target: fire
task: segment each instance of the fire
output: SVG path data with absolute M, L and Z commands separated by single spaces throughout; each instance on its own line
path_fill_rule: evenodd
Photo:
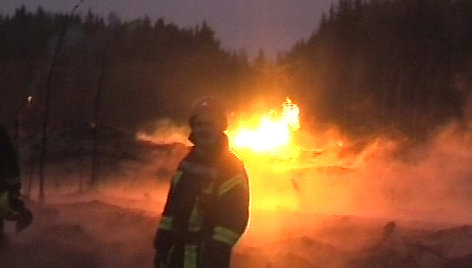
M 333 131 L 322 134 L 309 133 L 301 129 L 300 116 L 300 107 L 287 97 L 279 109 L 272 109 L 253 114 L 249 119 L 232 118 L 227 134 L 229 139 L 231 149 L 243 160 L 250 179 L 251 197 L 251 207 L 253 211 L 253 221 L 264 221 L 264 217 L 259 216 L 260 211 L 318 211 L 334 210 L 343 205 L 346 199 L 338 198 L 345 195 L 343 186 L 335 195 L 332 188 L 344 182 L 341 178 L 346 171 L 344 163 L 347 159 L 342 159 L 339 153 L 347 148 L 347 141 L 340 135 Z
M 291 99 L 287 98 L 283 104 L 280 113 L 272 109 L 261 116 L 247 121 L 239 122 L 235 128 L 231 128 L 228 132 L 233 150 L 240 153 L 244 151 L 251 151 L 259 153 L 285 154 L 289 152 L 292 146 L 292 136 L 300 127 L 300 123 L 299 119 L 300 109 Z
M 273 109 L 259 113 L 246 120 L 232 120 L 231 125 L 227 132 L 229 139 L 231 148 L 244 162 L 250 178 L 252 202 L 251 207 L 255 209 L 272 210 L 280 208 L 297 209 L 299 201 L 293 189 L 294 182 L 287 174 L 284 170 L 290 169 L 295 165 L 292 160 L 296 159 L 300 151 L 294 137 L 300 128 L 300 108 L 288 97 L 278 110 Z

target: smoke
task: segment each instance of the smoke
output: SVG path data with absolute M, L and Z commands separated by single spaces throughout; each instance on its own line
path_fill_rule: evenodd
M 472 186 L 468 179 L 472 176 L 469 164 L 472 159 L 471 148 L 471 136 L 456 124 L 449 124 L 429 141 L 422 144 L 410 144 L 406 140 L 397 141 L 379 137 L 372 140 L 348 140 L 339 136 L 336 131 L 331 130 L 324 134 L 326 141 L 324 145 L 317 146 L 318 141 L 313 142 L 314 147 L 306 149 L 297 161 L 288 163 L 279 162 L 274 173 L 253 169 L 253 175 L 260 178 L 269 187 L 281 180 L 285 180 L 284 191 L 277 194 L 290 193 L 294 199 L 298 199 L 298 206 L 293 209 L 310 212 L 336 214 L 350 214 L 383 217 L 397 217 L 436 221 L 468 222 L 471 214 L 463 213 L 471 201 L 469 197 Z M 444 219 L 438 218 L 438 213 L 444 215 Z
M 468 208 L 472 204 L 471 160 L 472 136 L 458 124 L 452 123 L 421 144 L 412 144 L 406 140 L 347 138 L 337 129 L 300 134 L 298 141 L 303 148 L 297 159 L 271 158 L 259 157 L 244 159 L 251 183 L 251 217 L 248 229 L 235 249 L 232 267 L 296 267 L 372 267 L 352 264 L 373 257 L 381 259 L 385 247 L 401 256 L 421 254 L 411 249 L 411 244 L 448 246 L 450 250 L 439 253 L 455 256 L 472 252 L 472 246 L 458 238 L 456 243 L 451 237 L 469 233 L 465 229 L 446 231 L 439 236 L 436 229 L 466 224 L 471 220 L 472 214 Z M 56 181 L 65 178 L 66 169 L 70 177 L 57 187 L 52 184 L 47 185 L 47 206 L 40 207 L 30 204 L 36 215 L 35 224 L 23 233 L 12 238 L 13 247 L 1 256 L 20 256 L 13 250 L 31 252 L 31 260 L 45 267 L 74 267 L 83 259 L 91 267 L 142 267 L 151 265 L 153 255 L 152 240 L 167 194 L 170 178 L 189 148 L 181 143 L 187 142 L 188 128 L 166 119 L 149 125 L 136 135 L 137 145 L 122 145 L 133 157 L 123 158 L 117 166 L 104 166 L 97 192 L 79 193 L 70 189 L 77 189 L 78 177 L 71 167 L 61 169 L 60 164 L 49 170 L 50 176 L 57 176 Z M 385 239 L 387 222 L 395 222 L 398 226 L 393 239 Z M 29 263 L 11 258 L 6 259 L 14 267 L 27 267 Z
M 451 124 L 443 129 L 428 142 L 418 145 L 414 145 L 386 140 L 378 139 L 367 145 L 363 151 L 356 156 L 355 164 L 349 175 L 340 178 L 350 181 L 334 187 L 335 191 L 343 191 L 350 196 L 350 206 L 345 207 L 347 213 L 370 215 L 381 215 L 385 217 L 395 217 L 408 218 L 414 220 L 442 221 L 452 223 L 467 223 L 472 215 L 466 209 L 472 199 L 469 198 L 472 185 L 469 180 L 471 173 L 469 165 L 472 156 L 470 152 L 470 135 L 460 130 L 456 124 Z
M 239 249 L 240 254 L 247 258 L 235 267 L 249 266 L 262 262 L 255 267 L 288 267 L 287 260 L 291 267 L 358 267 L 346 265 L 353 259 L 361 258 L 364 251 L 374 252 L 382 242 L 385 223 L 396 222 L 406 228 L 417 228 L 425 231 L 454 226 L 468 224 L 472 217 L 470 209 L 472 185 L 471 153 L 472 135 L 458 123 L 450 123 L 435 134 L 431 139 L 420 144 L 411 143 L 407 139 L 395 140 L 379 137 L 368 140 L 364 138 L 350 139 L 342 136 L 336 128 L 320 133 L 304 134 L 304 150 L 297 161 L 286 162 L 275 159 L 262 164 L 260 159 L 245 161 L 251 178 L 253 196 L 251 225 Z M 434 241 L 447 247 L 456 246 L 462 254 L 470 253 L 472 249 L 468 243 L 456 245 L 452 242 Z M 394 249 L 406 254 L 413 254 L 408 246 L 414 239 L 401 237 L 407 241 L 395 244 Z M 268 261 L 264 262 L 256 256 L 262 256 Z M 254 248 L 262 250 L 254 253 Z M 435 264 L 427 267 L 440 267 Z
M 170 119 L 166 118 L 167 119 L 161 119 L 157 121 L 151 122 L 142 127 L 142 131 L 137 132 L 137 138 L 143 140 L 151 142 L 155 144 L 165 144 L 180 143 L 186 145 L 190 145 L 188 138 L 190 131 L 189 127 L 185 125 L 178 124 L 174 122 Z
M 45 189 L 46 193 L 46 204 L 38 205 L 35 201 L 37 197 L 37 180 L 33 181 L 31 200 L 27 200 L 27 205 L 34 213 L 34 224 L 21 233 L 14 234 L 13 223 L 7 223 L 8 246 L 0 249 L 1 267 L 151 267 L 154 255 L 153 239 L 166 198 L 170 179 L 178 164 L 187 151 L 187 146 L 179 143 L 174 139 L 168 139 L 166 144 L 149 142 L 132 137 L 132 141 L 124 133 L 120 135 L 110 136 L 111 140 L 100 142 L 100 173 L 97 187 L 91 188 L 90 182 L 90 158 L 79 154 L 71 146 L 56 148 L 52 152 L 61 151 L 61 157 L 52 156 L 47 169 Z M 153 137 L 172 132 L 183 134 L 184 130 L 168 121 L 162 121 L 155 124 L 156 133 Z M 58 138 L 53 145 L 60 146 L 66 143 Z M 79 157 L 83 157 L 81 172 L 77 164 Z
M 35 218 L 34 224 L 21 233 L 15 235 L 11 233 L 7 233 L 9 240 L 7 245 L 3 244 L 0 253 L 2 260 L 1 267 L 136 267 L 151 267 L 153 255 L 152 242 L 153 236 L 157 223 L 157 218 L 147 216 L 136 211 L 128 210 L 96 201 L 87 201 L 68 204 L 51 204 L 40 206 L 28 204 L 33 211 Z
M 252 199 L 250 225 L 235 251 L 233 267 L 313 267 L 317 265 L 323 267 L 354 267 L 347 264 L 354 259 L 362 258 L 372 249 L 383 243 L 386 223 L 395 222 L 404 227 L 428 230 L 466 224 L 471 220 L 472 215 L 469 211 L 472 187 L 470 179 L 472 172 L 468 164 L 472 161 L 472 136 L 459 125 L 451 122 L 429 140 L 420 144 L 409 142 L 406 138 L 394 140 L 382 137 L 372 139 L 344 137 L 337 127 L 310 133 L 299 133 L 297 139 L 302 149 L 297 159 L 255 157 L 243 159 L 250 178 Z M 166 142 L 165 137 L 172 137 L 168 141 L 185 139 L 187 132 L 166 121 L 157 124 L 152 135 L 159 142 Z M 398 250 L 412 254 L 402 241 Z M 464 253 L 471 247 L 459 247 Z

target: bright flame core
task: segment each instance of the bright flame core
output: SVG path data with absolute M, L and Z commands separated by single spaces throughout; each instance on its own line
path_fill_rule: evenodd
M 288 98 L 287 98 L 279 110 L 270 110 L 257 114 L 247 120 L 232 120 L 231 125 L 227 132 L 229 139 L 231 148 L 244 162 L 250 178 L 251 188 L 251 206 L 253 209 L 272 210 L 282 207 L 292 209 L 297 209 L 300 201 L 294 195 L 292 188 L 292 181 L 283 170 L 292 168 L 294 164 L 292 160 L 296 159 L 300 152 L 300 148 L 296 143 L 294 139 L 294 134 L 300 129 L 300 121 L 299 119 L 300 111 L 299 107 Z M 253 220 L 259 218 L 254 216 Z
M 248 150 L 260 153 L 278 153 L 286 152 L 287 148 L 291 146 L 292 138 L 292 133 L 296 132 L 300 127 L 299 116 L 300 111 L 298 106 L 292 102 L 288 97 L 284 103 L 283 102 L 281 112 L 278 112 L 271 110 L 261 117 L 239 123 L 236 127 L 229 130 L 228 133 L 230 137 L 231 145 L 235 151 Z

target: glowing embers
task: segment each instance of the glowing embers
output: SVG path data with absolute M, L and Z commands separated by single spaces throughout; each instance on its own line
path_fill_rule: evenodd
M 300 128 L 299 115 L 300 111 L 298 106 L 292 102 L 288 97 L 283 104 L 281 111 L 270 110 L 261 116 L 257 116 L 249 120 L 238 122 L 235 127 L 228 130 L 228 135 L 230 136 L 231 146 L 236 152 L 247 151 L 247 150 L 260 153 L 266 152 L 278 155 L 291 152 L 293 148 L 291 148 L 292 144 L 292 134 Z

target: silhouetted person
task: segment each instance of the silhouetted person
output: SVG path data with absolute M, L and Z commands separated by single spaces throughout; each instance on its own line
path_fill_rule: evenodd
M 217 100 L 212 98 L 205 98 L 194 107 L 190 119 L 190 124 L 192 131 L 189 139 L 194 145 L 187 156 L 181 162 L 173 178 L 164 211 L 156 234 L 155 243 L 156 252 L 155 259 L 155 267 L 164 268 L 229 268 L 232 249 L 246 228 L 248 220 L 249 193 L 248 180 L 243 164 L 228 148 L 228 139 L 224 132 L 227 126 L 227 119 L 224 106 Z
M 21 187 L 20 172 L 18 163 L 17 154 L 13 146 L 5 128 L 0 124 L 0 242 L 4 240 L 5 236 L 3 230 L 4 220 L 17 221 L 17 231 L 20 231 L 31 223 L 32 217 L 30 211 L 25 208 L 20 193 Z

